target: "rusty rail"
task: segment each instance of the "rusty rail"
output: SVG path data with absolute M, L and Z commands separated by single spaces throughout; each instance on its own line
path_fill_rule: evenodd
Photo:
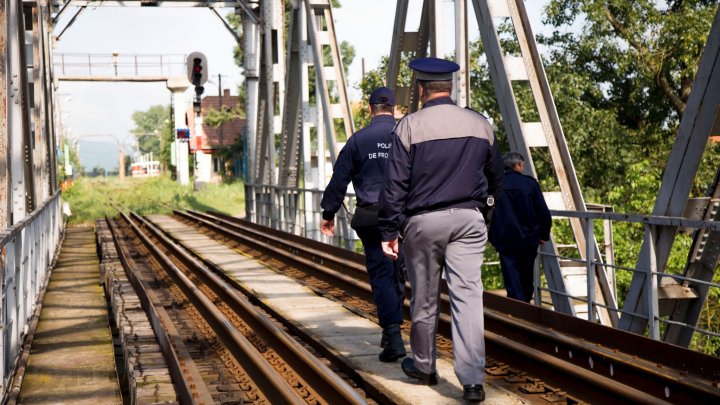
M 170 258 L 155 246 L 143 230 L 150 234 L 166 249 L 217 295 L 222 303 L 226 304 L 271 348 L 281 357 L 283 361 L 317 393 L 322 403 L 343 404 L 360 404 L 365 402 L 356 391 L 307 350 L 260 312 L 237 292 L 235 288 L 220 278 L 198 260 L 186 252 L 149 221 L 135 214 L 128 216 L 122 215 L 133 228 L 156 258 L 166 264 L 176 282 L 190 300 L 204 316 L 222 341 L 239 362 L 245 366 L 258 386 L 273 403 L 291 403 L 306 402 L 288 382 L 280 376 L 254 346 L 236 329 L 232 326 L 232 322 L 200 290 L 178 267 L 171 263 Z
M 532 367 L 532 363 L 542 362 L 540 371 L 545 379 L 548 367 L 556 371 L 549 377 L 551 381 L 562 380 L 559 375 L 565 375 L 564 384 L 574 381 L 579 393 L 595 398 L 602 397 L 647 402 L 666 402 L 677 403 L 702 400 L 709 403 L 720 401 L 720 359 L 572 317 L 542 308 L 486 293 L 485 298 L 486 339 L 488 350 L 493 356 L 509 351 L 524 358 L 520 363 Z M 336 273 L 335 283 L 354 295 L 358 295 L 372 302 L 369 286 L 365 280 L 364 256 L 218 213 L 207 214 L 175 211 L 177 215 L 201 224 L 228 237 L 271 253 L 284 255 L 285 259 L 327 281 Z M 448 296 L 443 294 L 439 333 L 451 337 Z

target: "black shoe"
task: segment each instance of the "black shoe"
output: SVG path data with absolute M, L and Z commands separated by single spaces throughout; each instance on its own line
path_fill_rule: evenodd
M 384 349 L 387 345 L 388 341 L 388 337 L 386 336 L 384 330 L 381 338 L 380 347 Z
M 463 388 L 464 388 L 463 399 L 469 402 L 482 402 L 485 398 L 485 394 L 484 389 L 482 384 L 477 384 L 475 385 L 464 385 Z
M 379 360 L 382 362 L 393 362 L 406 356 L 406 350 L 402 338 L 399 324 L 392 324 L 385 327 L 383 331 L 383 337 L 387 337 L 385 346 L 383 350 L 379 355 Z
M 438 385 L 438 377 L 437 372 L 427 374 L 420 371 L 415 367 L 413 359 L 408 357 L 403 360 L 401 364 L 401 367 L 404 373 L 409 377 L 417 379 L 421 383 L 427 385 Z

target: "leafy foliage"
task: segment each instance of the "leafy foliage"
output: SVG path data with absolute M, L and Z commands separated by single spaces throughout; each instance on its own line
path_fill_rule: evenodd
M 662 179 L 663 172 L 691 91 L 701 54 L 717 7 L 717 1 L 700 0 L 659 2 L 651 0 L 626 1 L 622 0 L 551 0 L 547 8 L 545 22 L 555 29 L 538 40 L 545 48 L 545 67 L 579 181 L 586 201 L 614 206 L 616 212 L 648 214 L 652 212 Z M 470 45 L 470 71 L 471 107 L 491 117 L 504 152 L 508 147 L 481 40 Z M 614 223 L 615 260 L 619 265 L 634 268 L 644 233 L 642 226 Z M 720 165 L 720 144 L 709 143 L 693 187 L 692 196 L 704 196 Z M 533 159 L 544 191 L 557 190 L 549 154 L 533 150 Z M 668 263 L 668 272 L 683 273 L 691 238 L 678 235 Z M 530 88 L 514 83 L 513 88 L 524 122 L 537 120 Z M 720 316 L 717 312 L 718 289 L 713 288 L 699 326 L 716 331 L 720 330 Z M 384 58 L 378 68 L 369 72 L 359 86 L 366 95 L 384 82 L 388 61 Z M 519 48 L 509 26 L 500 24 L 501 44 L 506 53 L 519 55 Z M 720 356 L 720 338 L 696 338 L 697 348 Z M 497 267 L 484 268 L 485 288 L 495 288 L 503 284 Z M 573 240 L 568 225 L 555 220 L 554 235 L 561 241 Z M 619 270 L 618 281 L 621 296 L 627 291 L 632 273 Z M 356 123 L 366 125 L 369 117 L 361 106 L 356 112 Z M 486 252 L 486 263 L 495 261 L 495 254 L 490 246 Z M 400 79 L 405 81 L 408 74 L 403 72 Z
M 61 148 L 59 148 L 57 161 L 58 171 L 58 175 L 60 179 L 64 179 L 70 175 L 65 170 L 65 152 L 69 153 L 68 159 L 73 171 L 72 175 L 74 176 L 83 175 L 85 171 L 80 160 L 78 150 L 70 142 L 69 138 L 63 138 Z
M 117 211 L 111 204 L 146 215 L 155 213 L 170 214 L 173 208 L 192 209 L 204 211 L 210 209 L 233 215 L 244 213 L 244 185 L 240 182 L 227 185 L 208 184 L 200 191 L 194 192 L 192 185 L 182 186 L 165 176 L 142 179 L 127 178 L 123 183 L 115 177 L 81 178 L 73 182 L 72 186 L 63 193 L 63 199 L 69 203 L 72 214 L 68 220 L 70 224 L 90 224 L 102 217 L 116 215 Z
M 135 123 L 135 128 L 130 132 L 136 136 L 137 142 L 138 152 L 142 154 L 152 153 L 166 168 L 169 164 L 170 158 L 170 145 L 174 139 L 174 134 L 170 114 L 170 106 L 156 105 L 145 111 L 137 111 L 133 113 L 132 118 Z

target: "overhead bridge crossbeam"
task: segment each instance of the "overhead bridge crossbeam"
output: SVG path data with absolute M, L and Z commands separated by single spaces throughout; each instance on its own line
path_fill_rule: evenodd
M 97 0 L 92 1 L 90 0 L 52 0 L 52 6 L 63 7 L 67 2 L 74 6 L 94 6 L 98 5 L 114 7 L 208 7 L 231 8 L 236 7 L 238 2 L 243 3 L 247 2 L 242 0 L 238 1 L 221 1 L 207 0 L 203 1 L 189 0 L 150 0 L 128 1 L 110 1 L 106 0 L 98 2 Z
M 57 80 L 62 81 L 118 81 L 145 82 L 166 81 L 169 77 L 185 75 L 186 66 L 186 55 L 182 54 L 121 54 L 117 53 L 97 54 L 57 53 L 54 57 L 53 65 Z
M 168 80 L 169 76 L 100 76 L 102 75 L 94 76 L 82 76 L 67 75 L 63 76 L 59 76 L 58 81 L 79 81 L 114 82 L 164 82 Z

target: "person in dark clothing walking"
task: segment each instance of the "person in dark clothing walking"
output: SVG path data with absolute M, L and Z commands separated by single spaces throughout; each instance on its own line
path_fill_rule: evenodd
M 499 253 L 503 277 L 508 297 L 530 303 L 534 292 L 533 279 L 533 269 L 538 247 L 549 240 L 552 222 L 550 213 L 538 183 L 533 177 L 522 174 L 524 166 L 524 157 L 518 152 L 508 152 L 504 158 L 505 173 L 502 197 L 496 202 L 489 234 L 490 241 Z
M 383 185 L 393 130 L 395 126 L 394 111 L 395 98 L 391 90 L 385 87 L 380 87 L 373 92 L 369 99 L 371 120 L 370 124 L 350 137 L 338 156 L 331 179 L 324 192 L 321 203 L 323 219 L 321 225 L 321 233 L 330 236 L 334 235 L 334 218 L 342 203 L 351 180 L 357 197 L 357 206 L 353 218 L 352 225 L 363 245 L 365 253 L 367 269 L 380 325 L 383 329 L 381 342 L 382 352 L 378 355 L 381 362 L 392 362 L 406 355 L 405 345 L 402 339 L 400 326 L 403 322 L 402 307 L 404 300 L 404 280 L 400 278 L 399 263 L 394 262 L 383 254 L 377 220 L 379 194 Z
M 420 58 L 412 61 L 409 66 L 415 71 L 422 109 L 403 118 L 395 128 L 388 165 L 387 176 L 381 195 L 379 220 L 385 255 L 395 258 L 398 252 L 398 225 L 402 223 L 402 235 L 408 275 L 412 287 L 411 314 L 412 323 L 410 339 L 412 355 L 402 361 L 401 368 L 405 374 L 423 384 L 434 385 L 439 383 L 436 367 L 436 335 L 438 322 L 441 275 L 445 272 L 451 304 L 454 363 L 455 373 L 463 387 L 463 399 L 472 402 L 484 401 L 485 354 L 483 300 L 481 269 L 487 237 L 485 220 L 481 212 L 491 196 L 498 197 L 502 189 L 503 163 L 492 127 L 486 118 L 477 112 L 457 106 L 451 98 L 453 73 L 460 68 L 455 62 L 436 58 Z

